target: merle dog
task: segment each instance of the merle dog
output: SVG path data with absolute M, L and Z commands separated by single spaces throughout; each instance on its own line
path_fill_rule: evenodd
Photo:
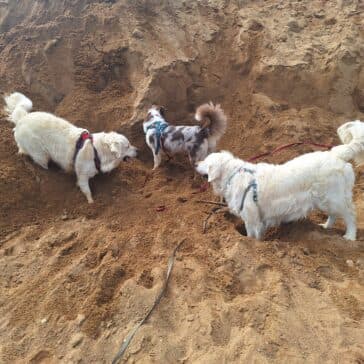
M 154 166 L 153 170 L 159 166 L 162 160 L 163 151 L 166 155 L 171 155 L 184 152 L 188 154 L 190 163 L 194 167 L 195 163 L 204 159 L 209 153 L 214 152 L 218 141 L 224 133 L 226 128 L 226 117 L 220 105 L 215 105 L 211 103 L 207 103 L 198 107 L 194 118 L 201 123 L 201 125 L 189 126 L 175 126 L 171 125 L 166 121 L 165 116 L 164 108 L 159 106 L 153 105 L 148 111 L 147 117 L 143 124 L 143 129 L 146 136 L 146 142 L 152 151 L 154 159 Z

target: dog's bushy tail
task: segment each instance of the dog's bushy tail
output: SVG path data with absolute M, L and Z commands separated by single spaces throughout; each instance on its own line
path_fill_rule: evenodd
M 32 110 L 33 105 L 31 100 L 24 95 L 18 92 L 16 92 L 4 97 L 4 99 L 6 104 L 5 111 L 8 115 L 8 120 L 15 124 L 23 117 Z
M 196 111 L 195 119 L 201 123 L 202 127 L 208 129 L 209 136 L 216 140 L 220 139 L 225 132 L 227 124 L 227 119 L 220 105 L 215 105 L 211 102 L 199 106 Z
M 330 150 L 337 156 L 345 161 L 349 161 L 354 160 L 356 164 L 360 165 L 364 163 L 364 123 L 358 120 L 356 120 L 344 124 L 337 129 L 338 136 L 343 144 L 335 147 Z

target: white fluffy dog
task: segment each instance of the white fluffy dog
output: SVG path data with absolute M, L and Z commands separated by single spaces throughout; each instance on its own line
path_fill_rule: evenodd
M 230 210 L 244 220 L 248 237 L 262 239 L 267 228 L 272 226 L 306 217 L 308 213 L 314 209 L 318 209 L 328 214 L 328 219 L 322 226 L 326 228 L 331 228 L 337 217 L 343 218 L 346 225 L 345 239 L 356 240 L 356 220 L 355 209 L 352 199 L 352 190 L 354 185 L 355 177 L 352 165 L 347 162 L 353 159 L 360 163 L 364 161 L 364 123 L 357 121 L 346 123 L 337 130 L 342 142 L 346 144 L 335 147 L 329 151 L 308 153 L 280 165 L 276 165 L 264 163 L 252 164 L 236 158 L 230 153 L 225 151 L 211 154 L 203 161 L 197 163 L 196 168 L 199 173 L 207 177 L 212 184 L 214 192 L 225 199 Z
M 93 177 L 99 172 L 109 172 L 118 166 L 122 160 L 137 156 L 137 149 L 131 145 L 126 137 L 115 132 L 90 134 L 87 130 L 76 127 L 64 119 L 55 116 L 46 112 L 31 112 L 33 102 L 21 93 L 16 92 L 4 98 L 6 105 L 5 110 L 9 116 L 8 120 L 15 124 L 14 135 L 20 154 L 28 155 L 38 164 L 47 170 L 50 160 L 56 163 L 67 172 L 75 171 L 77 178 L 77 184 L 85 195 L 89 203 L 93 202 L 92 196 L 89 185 L 89 179 Z

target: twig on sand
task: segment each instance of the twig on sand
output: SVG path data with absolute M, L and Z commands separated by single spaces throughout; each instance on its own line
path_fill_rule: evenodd
M 203 234 L 205 234 L 207 230 L 207 226 L 209 218 L 214 214 L 214 210 L 212 210 L 204 220 L 203 223 Z
M 209 213 L 205 219 L 204 218 L 203 225 L 203 233 L 205 234 L 207 230 L 208 225 L 208 221 L 213 214 L 222 209 L 227 205 L 223 205 L 223 206 L 214 207 Z
M 227 204 L 225 203 L 211 201 L 205 200 L 196 200 L 196 203 L 200 203 L 211 204 L 223 207 L 227 207 Z
M 145 178 L 144 182 L 142 186 L 143 189 L 149 181 L 153 175 L 153 174 L 149 172 L 149 173 L 147 172 L 145 176 Z
M 212 208 L 212 209 L 208 214 L 206 218 L 204 219 L 203 224 L 203 233 L 205 234 L 207 230 L 208 225 L 208 221 L 214 213 L 228 206 L 227 205 L 226 203 L 217 202 L 206 200 L 197 200 L 194 202 L 198 203 L 202 203 L 207 204 L 217 205 L 216 207 Z

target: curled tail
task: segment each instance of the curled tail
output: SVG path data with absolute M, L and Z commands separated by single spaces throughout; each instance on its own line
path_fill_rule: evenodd
M 344 124 L 337 129 L 338 136 L 343 144 L 333 148 L 331 150 L 337 157 L 346 161 L 354 160 L 356 164 L 361 165 L 364 161 L 364 123 L 358 120 L 350 122 Z
M 227 124 L 227 119 L 220 105 L 215 105 L 211 102 L 199 106 L 196 111 L 195 118 L 197 121 L 201 122 L 203 128 L 208 129 L 209 139 L 214 139 L 216 143 L 216 141 L 222 137 L 225 132 Z
M 6 104 L 5 111 L 8 115 L 8 120 L 16 124 L 22 118 L 32 110 L 32 101 L 24 95 L 18 92 L 16 92 L 4 97 L 4 99 Z

